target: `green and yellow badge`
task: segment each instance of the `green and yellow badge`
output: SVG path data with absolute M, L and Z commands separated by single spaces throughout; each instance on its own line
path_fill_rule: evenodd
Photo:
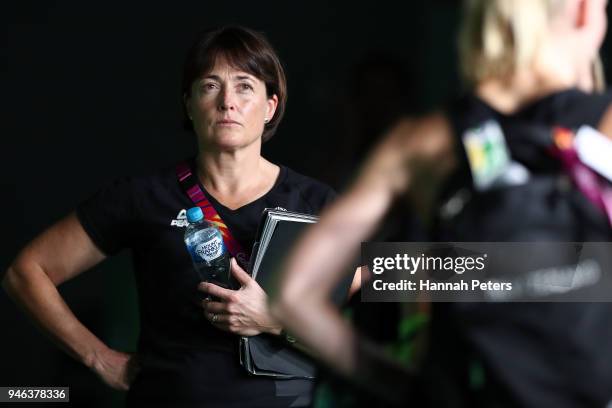
M 500 125 L 495 120 L 489 120 L 479 126 L 466 130 L 462 138 L 476 190 L 481 191 L 487 190 L 495 184 L 504 174 L 511 165 L 511 161 L 509 151 Z

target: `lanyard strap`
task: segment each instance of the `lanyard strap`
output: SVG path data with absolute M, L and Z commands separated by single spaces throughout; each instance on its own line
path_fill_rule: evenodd
M 569 175 L 576 186 L 584 195 L 587 199 L 606 214 L 611 226 L 612 224 L 612 187 L 609 182 L 583 163 L 579 157 L 574 144 L 574 133 L 568 129 L 560 128 L 553 129 L 554 150 L 554 154 L 560 158 L 564 168 Z
M 179 183 L 184 191 L 189 197 L 195 205 L 201 208 L 206 219 L 218 227 L 221 232 L 225 244 L 230 254 L 237 260 L 241 267 L 246 268 L 249 262 L 249 257 L 240 244 L 235 238 L 216 210 L 207 198 L 200 186 L 196 178 L 193 174 L 191 164 L 187 161 L 179 163 L 176 167 L 176 172 Z

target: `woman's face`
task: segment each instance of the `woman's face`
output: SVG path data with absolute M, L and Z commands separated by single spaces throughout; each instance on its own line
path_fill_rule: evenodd
M 231 66 L 223 59 L 218 59 L 213 69 L 192 84 L 191 95 L 186 101 L 187 110 L 193 122 L 194 129 L 198 137 L 200 143 L 206 146 L 214 146 L 222 150 L 236 150 L 250 145 L 260 140 L 264 129 L 265 122 L 271 119 L 275 111 L 278 101 L 277 95 L 267 96 L 265 83 L 251 74 L 237 70 Z

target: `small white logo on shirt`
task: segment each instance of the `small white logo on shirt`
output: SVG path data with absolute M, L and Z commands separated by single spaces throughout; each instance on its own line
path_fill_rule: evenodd
M 185 227 L 189 224 L 187 220 L 186 213 L 186 209 L 181 209 L 175 219 L 172 220 L 170 224 L 172 226 L 181 227 Z

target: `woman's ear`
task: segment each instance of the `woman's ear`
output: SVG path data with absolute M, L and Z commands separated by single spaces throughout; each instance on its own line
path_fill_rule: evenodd
M 574 20 L 574 25 L 578 28 L 582 28 L 588 24 L 593 18 L 593 13 L 596 13 L 595 7 L 598 7 L 593 0 L 578 0 L 578 3 L 576 7 L 576 17 Z
M 193 120 L 191 107 L 191 97 L 186 94 L 183 94 L 183 101 L 187 115 L 190 120 Z
M 589 10 L 587 9 L 590 7 L 589 2 L 588 0 L 579 0 L 577 6 L 576 13 L 575 26 L 578 28 L 582 28 L 586 25 L 588 17 L 587 15 Z
M 278 105 L 278 98 L 276 94 L 274 94 L 269 98 L 267 100 L 267 105 L 266 116 L 265 116 L 268 120 L 272 119 L 275 113 L 276 109 Z

